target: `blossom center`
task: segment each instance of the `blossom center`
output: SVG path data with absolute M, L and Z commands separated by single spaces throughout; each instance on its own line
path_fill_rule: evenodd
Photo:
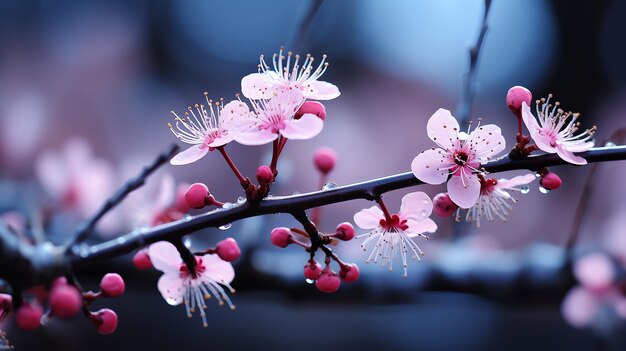
M 194 278 L 197 274 L 202 273 L 206 270 L 206 268 L 203 264 L 202 258 L 198 257 L 195 257 L 196 261 L 196 265 L 194 269 L 194 272 L 191 272 L 189 268 L 185 263 L 181 264 L 181 266 L 179 270 L 180 277 L 184 279 L 189 278 L 189 277 Z
M 467 153 L 463 151 L 456 151 L 453 156 L 455 164 L 459 166 L 463 166 L 466 164 L 469 159 L 469 157 Z
M 273 133 L 277 133 L 281 130 L 285 128 L 285 123 L 279 114 L 275 114 L 268 117 L 266 123 L 262 125 L 259 126 L 259 130 L 264 130 L 268 129 Z
M 407 220 L 405 219 L 400 220 L 402 219 L 396 214 L 392 214 L 389 218 L 385 219 L 381 219 L 379 223 L 382 228 L 388 231 L 394 231 L 392 232 L 401 231 L 405 231 L 409 228 L 407 224 Z
M 497 184 L 497 180 L 493 178 L 490 178 L 486 179 L 480 175 L 479 179 L 480 183 L 480 194 L 482 195 L 486 195 L 492 193 L 495 189 L 495 185 Z

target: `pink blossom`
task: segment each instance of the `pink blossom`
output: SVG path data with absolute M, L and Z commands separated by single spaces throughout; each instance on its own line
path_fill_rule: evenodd
M 250 99 L 268 99 L 275 93 L 295 88 L 303 93 L 303 99 L 307 98 L 315 100 L 329 100 L 338 97 L 340 93 L 337 87 L 330 83 L 318 80 L 327 69 L 326 55 L 323 55 L 320 63 L 316 69 L 313 68 L 314 58 L 308 53 L 305 59 L 300 66 L 300 55 L 294 55 L 289 51 L 286 58 L 283 54 L 283 47 L 279 53 L 273 55 L 272 64 L 272 68 L 265 62 L 263 54 L 260 57 L 260 61 L 258 73 L 249 74 L 243 78 L 241 83 L 243 95 Z
M 459 207 L 468 208 L 472 207 L 478 199 L 480 194 L 480 182 L 476 173 L 480 173 L 480 165 L 485 163 L 505 148 L 505 141 L 501 134 L 500 128 L 492 124 L 480 126 L 480 121 L 474 131 L 466 133 L 460 131 L 458 123 L 448 110 L 440 109 L 430 117 L 427 126 L 427 135 L 440 147 L 426 150 L 415 157 L 411 166 L 412 171 L 419 180 L 429 184 L 440 184 L 446 181 L 449 175 L 453 175 L 447 182 L 448 195 Z
M 596 130 L 595 126 L 576 135 L 574 134 L 579 130 L 578 113 L 566 112 L 559 108 L 559 102 L 555 102 L 553 106 L 550 102 L 551 95 L 546 99 L 537 100 L 536 109 L 538 120 L 533 116 L 529 106 L 524 101 L 522 104 L 522 118 L 532 137 L 538 148 L 547 153 L 556 153 L 564 160 L 572 164 L 583 165 L 587 163 L 586 159 L 572 154 L 575 152 L 583 152 L 592 148 L 594 144 L 591 140 Z
M 235 136 L 235 140 L 240 143 L 246 145 L 259 145 L 268 143 L 274 141 L 281 134 L 284 138 L 293 139 L 309 139 L 320 133 L 324 124 L 323 120 L 312 114 L 306 113 L 296 120 L 295 115 L 303 102 L 303 93 L 296 89 L 290 89 L 273 94 L 269 100 L 249 100 L 255 112 L 250 115 L 245 124 Z
M 164 174 L 159 183 L 158 189 L 142 189 L 145 191 L 131 195 L 127 202 L 131 223 L 133 227 L 146 226 L 146 225 L 151 227 L 181 219 L 189 209 L 181 207 L 177 202 L 177 198 L 181 188 L 187 189 L 188 184 L 182 183 L 177 186 L 173 177 L 169 174 Z M 144 190 L 153 190 L 151 192 Z
M 366 262 L 381 260 L 383 265 L 389 264 L 389 271 L 393 268 L 392 261 L 401 256 L 405 276 L 407 276 L 407 254 L 412 253 L 412 258 L 420 261 L 420 256 L 424 254 L 412 239 L 419 236 L 427 238 L 423 233 L 427 232 L 434 233 L 438 227 L 429 217 L 432 211 L 432 202 L 429 196 L 422 192 L 412 192 L 403 197 L 400 211 L 396 214 L 390 215 L 376 206 L 362 210 L 354 215 L 354 221 L 361 229 L 371 229 L 369 233 L 357 236 L 366 238 L 361 246 L 365 252 L 368 243 L 377 241 Z
M 149 247 L 149 255 L 154 267 L 164 273 L 158 281 L 158 289 L 168 304 L 177 305 L 184 303 L 188 318 L 198 309 L 202 319 L 204 327 L 208 327 L 205 311 L 206 305 L 205 301 L 212 296 L 216 298 L 220 305 L 227 303 L 231 309 L 236 309 L 222 286 L 226 287 L 233 294 L 234 290 L 229 284 L 233 281 L 235 274 L 231 264 L 222 260 L 215 254 L 209 254 L 196 258 L 195 274 L 192 274 L 184 263 L 174 245 L 168 242 L 157 242 Z
M 498 180 L 491 178 L 486 179 L 481 175 L 479 175 L 480 187 L 480 195 L 477 202 L 466 211 L 465 218 L 466 222 L 476 222 L 477 227 L 480 227 L 481 222 L 481 218 L 485 218 L 490 222 L 494 221 L 497 216 L 505 222 L 512 209 L 512 205 L 517 201 L 514 197 L 510 195 L 510 191 L 521 191 L 520 187 L 527 185 L 536 179 L 536 176 L 532 173 L 521 175 L 508 180 L 503 178 Z M 461 209 L 457 209 L 456 221 L 461 220 Z
M 246 119 L 250 112 L 248 106 L 244 103 L 238 100 L 232 101 L 225 105 L 221 102 L 214 102 L 208 99 L 208 95 L 205 92 L 205 97 L 207 105 L 202 104 L 189 107 L 183 118 L 179 117 L 175 112 L 171 112 L 175 117 L 175 127 L 168 123 L 168 125 L 173 134 L 181 141 L 193 145 L 186 150 L 181 152 L 172 158 L 171 165 L 182 165 L 192 163 L 198 160 L 214 149 L 225 145 L 233 140 L 236 134 L 238 129 Z

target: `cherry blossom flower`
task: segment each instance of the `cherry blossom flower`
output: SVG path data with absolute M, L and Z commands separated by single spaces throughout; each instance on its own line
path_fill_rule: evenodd
M 490 222 L 494 221 L 497 216 L 505 222 L 512 209 L 512 205 L 517 201 L 514 197 L 510 195 L 509 191 L 521 191 L 520 187 L 527 185 L 537 178 L 533 173 L 530 173 L 509 179 L 502 178 L 498 180 L 491 178 L 486 179 L 481 175 L 479 175 L 480 186 L 480 195 L 477 202 L 471 208 L 467 209 L 465 216 L 466 222 L 476 222 L 477 227 L 480 227 L 481 222 L 481 218 L 485 218 Z M 461 209 L 457 209 L 456 220 L 460 222 L 461 216 Z
M 303 93 L 303 98 L 318 100 L 329 100 L 338 97 L 340 93 L 337 87 L 330 83 L 318 80 L 327 69 L 326 55 L 323 55 L 321 62 L 315 70 L 313 64 L 315 59 L 308 53 L 300 66 L 300 55 L 294 55 L 288 51 L 286 59 L 283 53 L 284 48 L 281 48 L 279 53 L 273 55 L 272 64 L 272 68 L 267 64 L 262 54 L 260 58 L 258 73 L 249 74 L 243 78 L 241 83 L 243 95 L 250 99 L 269 99 L 274 93 L 287 90 L 295 87 Z
M 480 182 L 476 173 L 480 173 L 480 165 L 485 163 L 505 148 L 505 141 L 501 134 L 500 128 L 493 124 L 485 125 L 480 125 L 480 120 L 474 131 L 461 132 L 458 123 L 448 110 L 440 109 L 432 115 L 427 124 L 427 135 L 440 147 L 426 150 L 415 157 L 411 166 L 413 174 L 420 180 L 429 184 L 440 184 L 446 181 L 449 175 L 453 176 L 447 181 L 447 189 L 450 197 L 460 208 L 471 208 L 476 202 L 480 194 Z
M 244 103 L 238 100 L 231 101 L 224 106 L 223 101 L 218 102 L 214 102 L 208 98 L 208 94 L 204 93 L 207 105 L 202 104 L 189 107 L 183 118 L 179 117 L 174 111 L 170 112 L 175 116 L 175 127 L 168 123 L 168 125 L 173 134 L 180 140 L 186 143 L 194 145 L 181 152 L 172 158 L 171 165 L 183 165 L 195 162 L 214 149 L 225 145 L 233 140 L 238 129 L 246 119 L 249 112 L 248 106 Z
M 127 201 L 128 204 L 131 223 L 135 227 L 146 225 L 150 227 L 178 220 L 182 218 L 189 210 L 184 201 L 184 193 L 189 186 L 188 184 L 182 183 L 177 186 L 173 177 L 169 174 L 165 174 L 161 179 L 158 189 L 151 189 L 150 194 L 146 194 L 146 191 L 140 193 L 132 194 Z
M 568 292 L 561 306 L 561 311 L 567 322 L 573 326 L 581 328 L 588 327 L 602 327 L 608 325 L 602 319 L 611 316 L 626 320 L 626 298 L 621 291 L 617 280 L 617 273 L 610 258 L 600 253 L 588 254 L 574 263 L 574 273 L 580 284 Z M 605 313 L 610 310 L 610 314 Z
M 268 100 L 249 100 L 255 112 L 250 114 L 245 126 L 241 128 L 234 138 L 238 142 L 245 145 L 259 145 L 268 143 L 274 141 L 281 134 L 284 138 L 293 139 L 309 139 L 320 133 L 323 128 L 324 121 L 315 115 L 308 113 L 303 114 L 300 118 L 296 119 L 295 114 L 303 103 L 302 92 L 296 89 L 290 89 L 276 93 Z
M 371 242 L 376 242 L 366 262 L 377 262 L 379 258 L 384 266 L 389 264 L 389 271 L 393 269 L 393 262 L 400 255 L 402 262 L 405 276 L 407 276 L 407 254 L 412 254 L 412 259 L 420 260 L 420 256 L 424 254 L 412 239 L 419 236 L 429 238 L 422 233 L 428 232 L 432 233 L 436 231 L 437 225 L 429 218 L 433 207 L 430 197 L 422 192 L 412 192 L 403 197 L 400 211 L 396 214 L 390 215 L 383 204 L 383 210 L 376 206 L 362 210 L 354 215 L 354 221 L 361 229 L 371 229 L 370 233 L 360 235 L 357 237 L 367 237 L 361 245 L 362 249 L 367 252 L 366 246 Z
M 578 165 L 584 165 L 588 163 L 584 158 L 574 155 L 573 152 L 583 152 L 592 148 L 594 144 L 591 140 L 596 130 L 595 126 L 580 133 L 575 135 L 579 128 L 580 123 L 577 121 L 579 117 L 579 113 L 565 112 L 559 106 L 559 102 L 555 102 L 554 105 L 550 104 L 551 93 L 546 101 L 545 97 L 536 101 L 536 109 L 538 121 L 533 115 L 528 105 L 524 101 L 522 104 L 522 118 L 532 137 L 538 148 L 547 153 L 556 153 L 564 160 L 570 163 Z
M 227 303 L 231 309 L 235 308 L 222 285 L 234 294 L 234 290 L 229 284 L 233 281 L 235 274 L 232 265 L 228 262 L 224 261 L 216 254 L 209 254 L 196 258 L 195 274 L 190 272 L 174 245 L 168 242 L 158 242 L 149 246 L 149 256 L 154 267 L 164 273 L 158 281 L 158 289 L 168 304 L 177 305 L 184 303 L 188 318 L 198 309 L 202 319 L 204 327 L 208 326 L 205 313 L 206 305 L 205 300 L 215 297 L 220 305 Z

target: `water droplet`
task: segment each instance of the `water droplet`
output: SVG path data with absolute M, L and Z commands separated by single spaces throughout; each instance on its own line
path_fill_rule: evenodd
M 192 243 L 192 241 L 190 237 L 186 237 L 183 239 L 183 243 L 185 247 L 190 248 Z
M 524 186 L 520 188 L 521 193 L 524 194 L 528 194 L 530 191 L 530 187 L 528 186 Z
M 242 196 L 239 196 L 237 200 L 237 203 L 244 203 L 246 200 L 246 198 Z
M 607 142 L 605 145 L 605 147 L 615 147 L 616 145 L 615 143 L 611 142 Z
M 192 219 L 192 216 L 188 214 L 186 214 L 183 218 L 184 221 L 188 221 Z
M 422 203 L 424 205 L 429 205 L 430 204 L 430 200 L 423 200 Z
M 335 183 L 330 181 L 324 184 L 322 188 L 324 190 L 328 190 L 337 188 L 339 186 Z
M 167 298 L 166 301 L 168 304 L 174 306 L 179 304 L 179 301 L 176 300 L 171 298 Z
M 545 188 L 541 186 L 540 185 L 539 190 L 540 192 L 544 194 L 546 194 L 550 192 L 550 190 Z
M 149 226 L 145 225 L 141 226 L 139 229 L 139 233 L 145 233 L 149 230 Z
M 223 204 L 222 208 L 225 209 L 230 209 L 234 207 L 234 205 L 232 203 L 228 202 L 227 202 Z
M 298 191 L 295 191 L 291 194 L 294 195 L 299 195 L 302 194 Z
M 87 244 L 83 243 L 82 243 L 74 250 L 79 256 L 83 257 L 83 258 L 88 256 L 89 254 L 89 248 Z
M 43 326 L 47 325 L 50 320 L 49 314 L 47 312 L 45 315 L 44 313 L 40 319 L 40 324 Z
M 535 173 L 536 178 L 540 178 L 541 176 L 541 174 L 537 173 Z
M 269 194 L 265 197 L 269 198 L 273 198 L 275 196 L 271 193 L 267 193 Z
M 423 210 L 422 212 L 421 210 L 421 215 L 423 216 L 427 216 L 427 211 Z
M 305 282 L 309 284 L 312 284 L 316 281 L 309 279 L 305 279 Z
M 117 238 L 117 242 L 120 244 L 122 244 L 126 242 L 126 237 L 124 236 L 120 236 L 122 237 Z
M 231 228 L 232 224 L 228 223 L 228 224 L 223 225 L 219 227 L 218 228 L 218 229 L 223 230 L 227 230 Z

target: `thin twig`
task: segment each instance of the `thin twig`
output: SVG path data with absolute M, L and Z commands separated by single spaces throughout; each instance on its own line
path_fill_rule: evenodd
M 298 24 L 296 30 L 292 32 L 292 34 L 289 39 L 288 42 L 290 50 L 296 52 L 300 52 L 303 48 L 303 44 L 306 40 L 307 35 L 312 22 L 315 16 L 322 4 L 324 0 L 308 0 L 303 3 L 300 12 L 300 16 L 296 22 Z

